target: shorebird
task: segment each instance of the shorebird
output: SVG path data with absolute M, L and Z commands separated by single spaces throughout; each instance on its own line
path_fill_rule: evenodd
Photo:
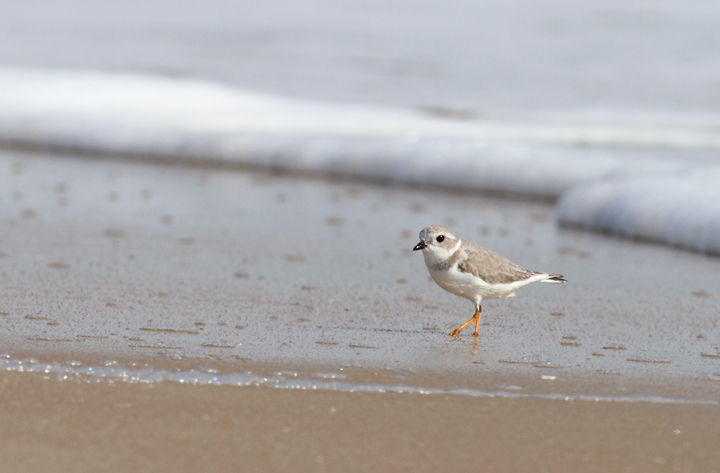
M 422 250 L 426 265 L 433 280 L 443 289 L 453 294 L 471 300 L 475 305 L 476 311 L 472 318 L 460 327 L 452 331 L 449 335 L 456 336 L 475 321 L 474 337 L 479 337 L 479 327 L 482 310 L 481 301 L 485 299 L 496 299 L 513 297 L 518 289 L 535 282 L 565 283 L 563 276 L 529 270 L 517 265 L 501 255 L 468 241 L 460 239 L 448 228 L 439 225 L 425 227 L 419 234 L 420 241 L 412 250 Z

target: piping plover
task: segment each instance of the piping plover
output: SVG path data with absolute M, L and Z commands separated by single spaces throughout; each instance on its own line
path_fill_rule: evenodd
M 422 250 L 426 264 L 431 276 L 440 287 L 449 292 L 474 302 L 476 309 L 474 316 L 467 322 L 449 334 L 455 336 L 475 321 L 474 336 L 477 338 L 482 308 L 480 304 L 483 299 L 495 299 L 513 297 L 518 289 L 535 282 L 562 283 L 566 282 L 562 275 L 544 273 L 528 270 L 512 262 L 498 254 L 475 244 L 458 238 L 448 227 L 435 225 L 424 228 L 419 235 L 420 241 L 412 250 Z

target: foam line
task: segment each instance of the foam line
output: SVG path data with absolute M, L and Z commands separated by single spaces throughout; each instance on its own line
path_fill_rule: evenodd
M 413 394 L 434 395 L 453 395 L 475 397 L 524 398 L 537 398 L 570 401 L 613 402 L 646 402 L 664 404 L 686 404 L 719 405 L 715 400 L 699 400 L 640 395 L 634 396 L 606 396 L 587 394 L 537 393 L 520 393 L 512 391 L 489 391 L 461 388 L 450 389 L 426 388 L 420 386 L 365 384 L 297 378 L 294 373 L 278 373 L 273 376 L 262 376 L 250 372 L 219 374 L 215 370 L 200 371 L 196 370 L 174 371 L 149 368 L 128 368 L 117 366 L 116 362 L 107 362 L 105 366 L 83 366 L 81 362 L 73 361 L 64 363 L 40 363 L 35 359 L 15 360 L 4 354 L 0 360 L 0 371 L 9 371 L 42 374 L 60 381 L 115 383 L 121 382 L 151 384 L 149 383 L 170 382 L 192 385 L 210 385 L 243 387 L 250 386 L 294 390 L 317 390 L 326 391 Z
M 449 110 L 438 109 L 412 110 L 352 104 L 314 102 L 245 91 L 201 80 L 167 78 L 149 75 L 94 72 L 90 71 L 48 71 L 0 68 L 0 116 L 3 120 L 3 138 L 12 137 L 13 133 L 42 139 L 44 131 L 81 129 L 112 136 L 104 127 L 118 127 L 126 137 L 129 130 L 139 133 L 175 133 L 190 137 L 262 133 L 330 136 L 401 137 L 412 140 L 418 137 L 438 137 L 552 145 L 617 145 L 720 149 L 720 114 L 673 114 L 605 111 L 489 112 L 471 119 L 459 119 Z

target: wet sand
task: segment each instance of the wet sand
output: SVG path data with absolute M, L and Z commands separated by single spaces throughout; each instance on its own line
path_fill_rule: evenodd
M 101 464 L 114 471 L 164 469 L 213 471 L 244 464 L 263 471 L 291 465 L 298 470 L 433 469 L 452 463 L 456 470 L 547 471 L 716 471 L 720 391 L 719 264 L 716 258 L 556 228 L 551 205 L 428 191 L 235 172 L 4 153 L 0 157 L 0 200 L 3 209 L 0 241 L 2 366 L 3 456 L 18 471 L 44 471 L 62 461 L 63 471 L 96 471 Z M 515 299 L 485 303 L 480 341 L 446 334 L 473 314 L 470 303 L 443 292 L 430 281 L 420 255 L 411 251 L 421 227 L 440 222 L 532 269 L 563 273 L 571 282 L 563 286 L 536 285 L 523 289 Z
M 0 455 L 5 472 L 162 471 L 279 471 L 291 468 L 296 471 L 499 471 L 575 472 L 580 471 L 713 472 L 719 464 L 720 412 L 717 407 L 671 404 L 567 401 L 536 399 L 479 399 L 457 396 L 290 391 L 248 387 L 184 386 L 172 382 L 151 385 L 59 382 L 21 373 L 4 373 L 1 395 Z

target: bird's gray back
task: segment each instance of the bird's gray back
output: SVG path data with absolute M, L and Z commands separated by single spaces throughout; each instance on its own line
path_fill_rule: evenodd
M 459 271 L 471 274 L 480 278 L 488 284 L 506 284 L 527 279 L 532 276 L 539 273 L 524 268 L 512 262 L 506 258 L 492 251 L 462 239 L 461 248 L 448 259 L 449 267 L 457 263 Z

